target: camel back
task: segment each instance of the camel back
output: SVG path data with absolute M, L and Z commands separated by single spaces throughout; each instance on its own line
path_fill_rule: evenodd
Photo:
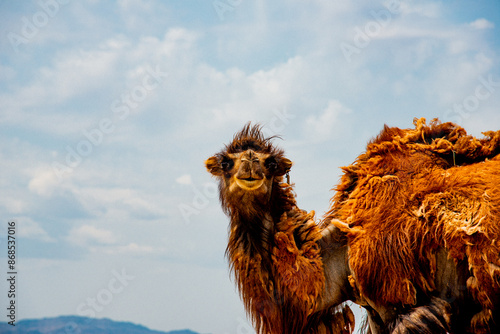
M 414 120 L 415 129 L 386 128 L 368 144 L 366 152 L 358 157 L 352 165 L 343 168 L 344 173 L 336 190 L 328 217 L 338 219 L 348 224 L 347 233 L 349 245 L 349 263 L 359 291 L 368 298 L 384 305 L 398 307 L 410 307 L 417 303 L 417 291 L 430 295 L 435 288 L 434 283 L 436 271 L 436 253 L 439 248 L 445 248 L 456 262 L 467 261 L 470 271 L 466 287 L 482 310 L 472 318 L 471 328 L 485 328 L 500 299 L 500 131 L 484 132 L 485 137 L 481 140 L 468 135 L 464 129 L 452 123 L 440 123 L 436 118 L 427 126 L 424 118 Z

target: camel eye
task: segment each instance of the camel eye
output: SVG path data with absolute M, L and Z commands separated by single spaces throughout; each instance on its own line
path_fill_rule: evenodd
M 234 162 L 230 159 L 226 157 L 224 157 L 221 163 L 221 166 L 222 170 L 226 172 L 230 170 L 234 166 Z
M 277 170 L 278 164 L 275 158 L 271 157 L 265 160 L 265 166 L 269 171 L 273 172 Z

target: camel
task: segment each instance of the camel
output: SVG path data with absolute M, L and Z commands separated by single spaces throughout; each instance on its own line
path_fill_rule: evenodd
M 295 194 L 287 176 L 293 164 L 273 142 L 275 137 L 264 138 L 260 125 L 247 124 L 223 150 L 205 161 L 206 169 L 218 179 L 221 207 L 230 219 L 228 244 L 226 254 L 244 305 L 257 333 L 275 334 L 326 333 L 353 333 L 355 324 L 354 317 L 346 302 L 351 301 L 365 308 L 367 315 L 364 327 L 365 333 L 496 333 L 500 326 L 500 131 L 485 132 L 486 139 L 477 139 L 468 135 L 464 129 L 452 123 L 441 123 L 436 119 L 426 126 L 425 118 L 414 119 L 415 129 L 384 128 L 352 165 L 343 168 L 343 174 L 332 199 L 330 209 L 320 221 L 316 221 L 314 211 L 308 213 L 298 207 Z

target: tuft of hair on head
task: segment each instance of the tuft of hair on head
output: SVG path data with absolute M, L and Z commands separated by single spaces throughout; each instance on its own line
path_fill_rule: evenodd
M 224 148 L 227 153 L 235 153 L 251 149 L 259 152 L 273 154 L 283 154 L 283 151 L 274 147 L 271 141 L 276 138 L 282 138 L 276 135 L 268 137 L 265 137 L 262 131 L 263 126 L 259 124 L 252 125 L 249 121 L 239 132 L 235 134 L 231 143 Z

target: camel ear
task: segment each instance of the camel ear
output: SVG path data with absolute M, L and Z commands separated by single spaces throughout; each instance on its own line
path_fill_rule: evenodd
M 205 165 L 208 171 L 212 174 L 216 176 L 218 176 L 222 175 L 222 169 L 218 160 L 214 155 L 213 157 L 211 157 L 205 161 Z
M 292 161 L 288 159 L 283 157 L 279 161 L 277 173 L 279 176 L 284 175 L 289 172 L 293 164 L 293 162 Z

